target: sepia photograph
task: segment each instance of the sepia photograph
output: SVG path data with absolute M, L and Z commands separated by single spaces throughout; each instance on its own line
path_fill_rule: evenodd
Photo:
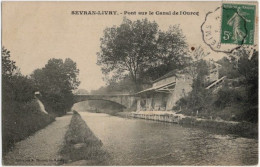
M 184 166 L 257 166 L 258 162 L 258 44 L 259 29 L 258 20 L 258 1 L 149 1 L 31 1 L 1 1 L 1 9 L 2 73 L 1 77 L 2 89 L 1 128 L 2 153 L 1 162 L 3 166 Z

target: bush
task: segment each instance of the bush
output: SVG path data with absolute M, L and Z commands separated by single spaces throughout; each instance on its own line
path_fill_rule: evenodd
M 41 129 L 49 124 L 54 121 L 54 118 L 53 118 L 48 115 L 41 112 L 38 104 L 36 100 L 32 100 L 28 102 L 23 102 L 23 103 L 15 101 L 12 101 L 12 103 L 4 103 L 2 107 L 2 131 L 2 143 L 3 153 L 5 154 L 15 143 L 22 140 L 31 135 L 38 130 Z
M 44 127 L 53 121 L 54 121 L 54 118 L 41 112 L 40 108 L 37 102 L 34 98 L 35 87 L 33 81 L 29 78 L 20 74 L 19 72 L 15 71 L 17 68 L 14 61 L 10 60 L 10 51 L 9 51 L 3 47 L 2 50 L 2 149 L 4 154 L 17 142 L 24 139 L 38 130 Z
M 229 106 L 243 103 L 247 98 L 247 96 L 243 88 L 236 89 L 232 88 L 230 88 L 226 85 L 224 85 L 217 93 L 216 98 L 214 104 L 216 108 L 220 109 L 224 109 L 224 108 Z
M 238 114 L 238 119 L 241 120 L 242 120 L 254 123 L 258 123 L 258 106 L 250 106 L 246 108 L 244 108 L 244 112 L 239 115 Z

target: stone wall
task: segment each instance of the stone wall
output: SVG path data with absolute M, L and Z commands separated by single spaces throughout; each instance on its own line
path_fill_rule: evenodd
M 179 77 L 176 81 L 176 83 L 175 90 L 170 94 L 168 99 L 167 101 L 167 105 L 166 110 L 172 110 L 172 109 L 176 104 L 177 101 L 181 98 L 187 95 L 192 89 L 191 84 L 192 86 L 192 77 L 191 77 L 188 75 L 181 75 L 183 76 L 179 76 Z

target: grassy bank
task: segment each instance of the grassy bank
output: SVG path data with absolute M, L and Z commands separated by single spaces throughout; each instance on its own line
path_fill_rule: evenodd
M 54 118 L 48 115 L 41 112 L 38 104 L 36 100 L 34 99 L 29 102 L 23 103 L 15 101 L 14 100 L 12 104 L 8 103 L 3 103 L 2 110 L 2 146 L 3 154 L 7 153 L 14 145 L 15 143 L 20 141 L 26 138 L 34 133 L 39 130 L 43 128 L 55 120 Z
M 102 148 L 102 142 L 94 135 L 85 122 L 81 117 L 76 111 L 74 111 L 70 124 L 65 136 L 65 142 L 63 147 L 60 151 L 63 160 L 65 165 L 71 165 L 76 162 L 77 165 L 104 165 L 105 163 L 105 158 L 107 154 Z

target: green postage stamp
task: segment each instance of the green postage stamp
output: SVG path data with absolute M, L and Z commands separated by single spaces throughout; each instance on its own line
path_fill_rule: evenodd
M 234 44 L 243 45 L 241 44 L 253 45 L 254 43 L 255 12 L 255 7 L 254 5 L 234 4 L 223 4 L 222 8 L 222 12 L 221 33 L 221 43 L 226 44 Z

